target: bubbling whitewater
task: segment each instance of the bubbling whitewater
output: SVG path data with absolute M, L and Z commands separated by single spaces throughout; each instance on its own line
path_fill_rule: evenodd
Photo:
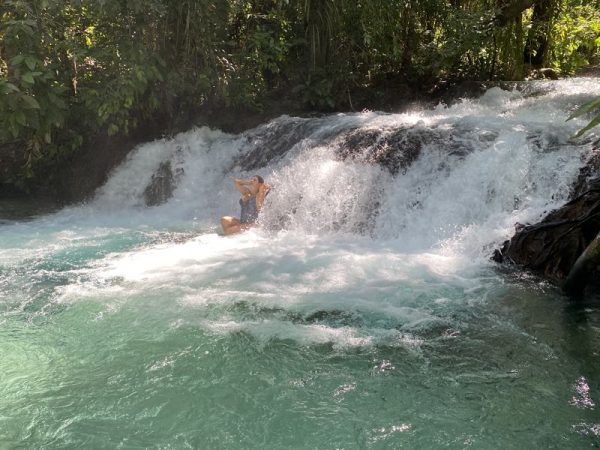
M 598 445 L 600 369 L 595 351 L 600 343 L 600 310 L 592 304 L 583 309 L 571 308 L 552 286 L 502 273 L 489 260 L 492 249 L 511 235 L 515 222 L 532 222 L 567 200 L 573 181 L 592 151 L 592 139 L 575 141 L 570 138 L 583 122 L 564 122 L 573 108 L 600 91 L 596 78 L 531 84 L 520 90 L 493 88 L 479 99 L 397 115 L 368 112 L 313 118 L 283 117 L 237 136 L 203 128 L 137 147 L 89 203 L 26 221 L 0 223 L 0 326 L 1 370 L 0 443 L 9 447 L 168 448 L 511 448 Z M 259 174 L 274 186 L 260 219 L 261 227 L 232 238 L 218 235 L 219 216 L 240 213 L 232 179 Z M 145 207 L 143 195 L 155 172 L 166 161 L 179 174 L 173 196 L 161 206 Z

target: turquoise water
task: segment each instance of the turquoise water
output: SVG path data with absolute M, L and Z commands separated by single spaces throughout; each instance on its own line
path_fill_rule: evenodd
M 564 122 L 575 106 L 600 91 L 596 79 L 578 79 L 530 85 L 534 95 L 494 88 L 479 99 L 402 114 L 366 113 L 309 119 L 283 117 L 239 137 L 202 128 L 138 147 L 88 203 L 53 212 L 34 204 L 0 203 L 0 449 L 397 449 L 462 449 L 587 448 L 600 446 L 600 297 L 574 304 L 552 286 L 532 276 L 493 264 L 488 257 L 514 232 L 514 223 L 533 222 L 567 200 L 571 186 L 592 150 L 592 140 L 574 141 L 570 138 L 585 121 Z M 232 179 L 257 173 L 274 186 L 261 217 L 261 228 L 226 238 L 217 233 L 218 217 L 239 211 Z M 144 190 L 164 160 L 180 174 L 173 197 L 162 206 L 144 207 Z M 419 147 L 419 158 L 395 176 L 368 161 L 371 155 L 391 145 Z M 348 132 L 380 139 L 351 161 L 338 158 Z M 285 149 L 257 169 L 244 171 L 240 162 L 269 148 Z
M 106 236 L 49 240 L 15 264 L 2 263 L 3 297 L 0 319 L 1 374 L 0 439 L 3 448 L 581 448 L 600 445 L 600 421 L 595 404 L 599 387 L 600 309 L 596 303 L 572 305 L 553 288 L 533 279 L 519 279 L 487 267 L 468 277 L 418 267 L 423 279 L 386 284 L 384 272 L 406 266 L 370 240 L 311 241 L 310 250 L 300 254 L 289 236 L 240 238 L 239 267 L 215 267 L 216 260 L 226 265 L 223 248 L 210 260 L 183 254 L 192 241 L 198 251 L 224 238 L 208 234 L 173 241 L 173 233 L 164 231 L 158 247 L 179 253 L 176 272 L 139 278 L 100 277 L 98 264 L 110 252 L 131 252 L 128 258 L 156 249 L 157 233 L 150 236 L 141 231 L 104 230 Z M 333 247 L 341 258 L 359 264 L 362 259 L 378 258 L 382 263 L 364 281 L 350 280 L 331 289 L 328 275 L 315 274 L 315 267 L 331 267 Z M 268 281 L 292 273 L 280 297 Z M 227 284 L 214 276 L 217 270 L 227 271 Z M 300 288 L 308 278 L 323 287 Z

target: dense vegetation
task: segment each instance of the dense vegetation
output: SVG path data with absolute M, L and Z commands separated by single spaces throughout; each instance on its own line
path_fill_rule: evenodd
M 354 93 L 372 89 L 387 83 L 430 89 L 439 84 L 464 80 L 522 79 L 538 69 L 549 68 L 566 76 L 583 66 L 597 62 L 600 55 L 600 0 L 109 0 L 4 0 L 0 5 L 0 146 L 26 148 L 24 167 L 8 181 L 24 186 L 40 162 L 57 161 L 81 147 L 86 136 L 102 134 L 117 135 L 126 134 L 157 117 L 191 116 L 205 108 L 259 109 L 267 107 L 270 98 L 285 98 L 312 110 L 350 109 Z

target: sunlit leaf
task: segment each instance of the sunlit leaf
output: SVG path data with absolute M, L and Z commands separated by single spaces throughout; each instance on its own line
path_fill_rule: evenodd
M 587 125 L 576 133 L 575 137 L 579 137 L 583 135 L 586 132 L 596 126 L 600 124 L 600 115 L 598 115 Z
M 589 112 L 597 108 L 600 108 L 600 97 L 598 98 L 590 101 L 580 106 L 567 120 L 567 121 L 573 119 Z

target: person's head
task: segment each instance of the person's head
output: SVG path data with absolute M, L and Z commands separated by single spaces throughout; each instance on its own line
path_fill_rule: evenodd
M 264 182 L 263 178 L 257 175 L 256 175 L 251 178 L 250 183 L 251 181 L 251 189 L 254 194 L 258 193 L 261 187 L 264 183 Z

